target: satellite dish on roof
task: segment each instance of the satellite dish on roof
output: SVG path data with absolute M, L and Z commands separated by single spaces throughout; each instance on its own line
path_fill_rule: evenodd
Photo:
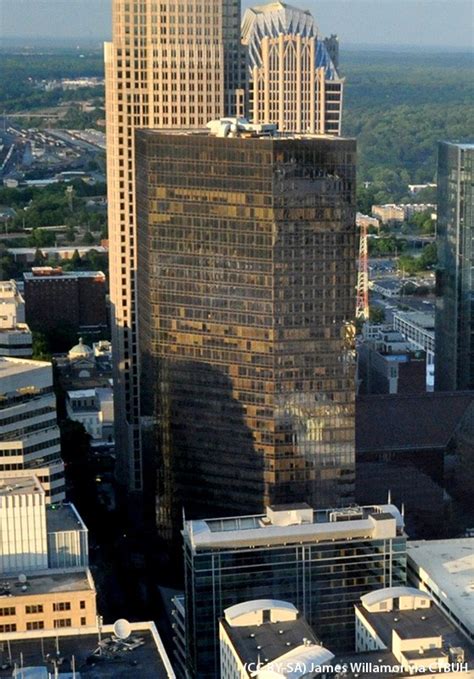
M 18 582 L 21 584 L 26 584 L 27 582 L 27 577 L 25 574 L 21 573 L 18 577 Z
M 131 626 L 128 620 L 124 619 L 118 619 L 113 626 L 113 631 L 115 635 L 118 639 L 125 640 L 131 635 L 132 631 Z

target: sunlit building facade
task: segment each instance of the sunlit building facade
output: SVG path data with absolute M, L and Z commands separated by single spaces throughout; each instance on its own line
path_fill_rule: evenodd
M 281 131 L 341 135 L 343 82 L 330 55 L 338 60 L 338 43 L 336 35 L 324 41 L 319 34 L 317 26 L 310 11 L 296 8 L 281 2 L 272 2 L 268 4 L 247 9 L 242 22 L 242 40 L 248 51 L 249 85 L 249 114 L 254 123 L 276 123 Z
M 137 177 L 140 345 L 143 367 L 142 408 L 152 434 L 151 449 L 159 454 L 158 521 L 161 531 L 180 530 L 183 506 L 190 518 L 261 510 L 264 504 L 305 500 L 315 507 L 348 504 L 354 493 L 354 368 L 351 339 L 354 298 L 356 249 L 355 216 L 355 141 L 346 139 L 314 136 L 270 137 L 247 131 L 232 138 L 200 133 L 161 133 L 143 131 L 137 132 Z
M 142 491 L 143 479 L 139 419 L 140 415 L 136 299 L 136 277 L 137 261 L 135 220 L 134 147 L 134 130 L 141 127 L 154 128 L 202 127 L 212 118 L 235 113 L 243 101 L 242 83 L 246 76 L 240 37 L 240 0 L 187 0 L 181 4 L 173 0 L 131 2 L 127 0 L 113 0 L 113 39 L 105 47 L 108 200 L 110 255 L 110 290 L 115 373 L 114 377 L 117 466 L 119 480 L 131 491 Z

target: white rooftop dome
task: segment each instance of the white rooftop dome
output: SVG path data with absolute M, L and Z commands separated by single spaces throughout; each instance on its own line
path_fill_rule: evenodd
M 93 355 L 93 351 L 88 345 L 84 344 L 82 336 L 77 344 L 77 345 L 73 346 L 68 353 L 69 358 L 72 359 L 89 358 Z

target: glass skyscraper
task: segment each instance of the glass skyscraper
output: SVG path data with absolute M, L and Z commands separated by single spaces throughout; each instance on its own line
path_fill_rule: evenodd
M 346 139 L 310 136 L 265 136 L 251 129 L 227 138 L 206 133 L 137 132 L 138 287 L 143 413 L 147 425 L 147 447 L 158 460 L 158 524 L 163 535 L 181 528 L 183 506 L 189 518 L 256 511 L 271 503 L 308 501 L 314 507 L 338 506 L 352 500 L 354 488 L 354 368 L 351 333 L 354 304 L 356 248 L 355 213 L 355 141 Z
M 200 521 L 187 521 L 184 526 L 187 666 L 191 677 L 202 679 L 215 679 L 219 674 L 218 620 L 228 606 L 256 599 L 282 599 L 295 605 L 313 628 L 317 637 L 333 652 L 354 650 L 354 606 L 362 595 L 376 589 L 406 584 L 406 541 L 403 518 L 394 506 L 385 505 L 316 511 L 301 505 L 268 507 L 265 515 L 246 516 Z
M 474 144 L 441 142 L 439 146 L 438 175 L 438 210 L 437 229 L 438 251 L 437 294 L 435 340 L 435 390 L 451 390 L 474 389 Z

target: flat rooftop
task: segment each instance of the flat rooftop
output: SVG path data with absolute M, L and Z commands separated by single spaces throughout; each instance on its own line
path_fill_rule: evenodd
M 65 271 L 56 273 L 44 271 L 44 273 L 36 272 L 25 272 L 23 275 L 24 279 L 29 281 L 34 280 L 58 280 L 82 278 L 101 278 L 105 279 L 105 274 L 101 271 Z
M 6 357 L 0 356 L 0 380 L 3 378 L 8 378 L 13 376 L 22 375 L 36 371 L 41 371 L 48 367 L 51 371 L 51 363 L 22 358 Z
M 456 539 L 421 541 L 412 541 L 407 543 L 407 552 L 409 560 L 424 572 L 423 579 L 427 576 L 435 584 L 441 595 L 446 601 L 448 606 L 467 628 L 474 632 L 474 538 L 461 538 Z
M 65 503 L 61 504 L 48 505 L 46 508 L 47 533 L 66 531 L 83 530 L 87 530 L 85 525 L 75 509 L 74 505 L 71 503 Z
M 16 495 L 32 494 L 36 493 L 40 494 L 44 494 L 42 487 L 37 478 L 33 475 L 29 476 L 19 477 L 12 476 L 0 478 L 0 496 L 4 497 Z
M 444 451 L 465 414 L 474 401 L 474 392 L 432 392 L 419 394 L 403 394 L 359 395 L 356 399 L 356 454 L 377 451 L 390 451 L 437 450 Z
M 267 509 L 267 514 L 202 520 L 186 521 L 183 532 L 185 539 L 195 549 L 234 548 L 285 543 L 295 543 L 370 538 L 384 530 L 384 521 L 387 527 L 386 537 L 403 533 L 404 521 L 398 509 L 394 505 L 358 506 L 320 510 L 313 510 L 306 505 L 278 505 Z M 379 515 L 383 515 L 381 519 L 374 518 Z
M 434 312 L 408 311 L 398 311 L 394 313 L 394 318 L 397 317 L 407 322 L 413 323 L 414 325 L 418 326 L 423 329 L 430 332 L 434 337 L 435 317 Z
M 388 648 L 392 648 L 392 632 L 395 630 L 399 637 L 403 640 L 429 639 L 435 637 L 442 637 L 442 649 L 453 647 L 462 647 L 465 652 L 465 661 L 470 663 L 474 662 L 474 649 L 467 639 L 454 625 L 434 602 L 429 608 L 421 608 L 414 610 L 394 610 L 387 612 L 370 612 L 358 603 L 356 607 Z M 428 648 L 427 655 L 433 650 Z M 414 657 L 420 657 L 418 651 Z
M 282 622 L 266 622 L 258 625 L 238 626 L 230 626 L 224 618 L 220 621 L 233 643 L 242 663 L 270 662 L 303 644 L 305 639 L 315 644 L 319 643 L 312 629 L 304 618 Z
M 235 139 L 242 140 L 255 139 L 277 142 L 289 140 L 317 140 L 328 141 L 336 143 L 351 141 L 355 139 L 350 137 L 335 136 L 327 134 L 294 133 L 277 131 L 271 134 L 267 131 L 257 132 L 239 130 L 237 135 L 222 136 L 212 133 L 209 129 L 203 128 L 182 128 L 178 129 L 172 128 L 162 128 L 158 130 L 144 128 L 137 131 L 139 136 L 147 136 L 164 135 L 201 137 L 231 140 Z
M 4 602 L 8 602 L 10 596 L 30 596 L 89 590 L 93 591 L 88 569 L 84 569 L 73 571 L 65 571 L 59 572 L 54 570 L 42 571 L 41 574 L 28 576 L 27 581 L 27 588 L 24 592 L 17 576 L 7 577 L 2 576 L 0 591 L 0 599 Z
M 166 679 L 176 676 L 167 671 L 165 662 L 150 630 L 145 629 L 132 632 L 132 639 L 140 640 L 141 644 L 132 650 L 116 653 L 114 658 L 103 655 L 101 658 L 92 655 L 98 647 L 98 633 L 75 635 L 48 636 L 48 632 L 43 632 L 43 638 L 29 638 L 10 641 L 9 645 L 13 662 L 20 668 L 21 656 L 23 660 L 23 666 L 45 667 L 54 677 L 54 668 L 51 662 L 44 661 L 46 657 L 56 658 L 58 644 L 60 656 L 63 661 L 59 669 L 60 673 L 72 672 L 72 656 L 74 656 L 76 673 L 80 674 L 81 678 L 87 677 L 91 679 Z M 1 665 L 9 662 L 7 644 L 3 643 L 0 650 Z M 11 679 L 13 667 L 0 668 L 0 677 Z M 101 637 L 105 640 L 110 638 L 111 634 L 103 633 Z

